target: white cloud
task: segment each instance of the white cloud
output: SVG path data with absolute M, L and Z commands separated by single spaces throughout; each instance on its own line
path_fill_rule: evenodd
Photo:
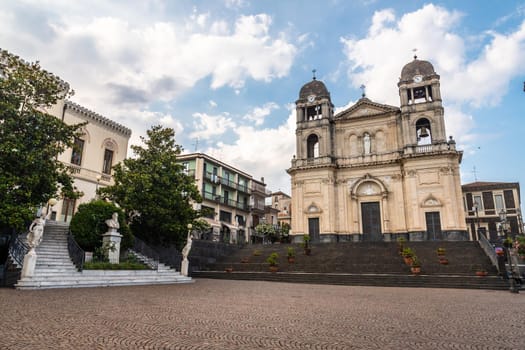
M 251 112 L 244 116 L 243 119 L 253 121 L 255 122 L 255 126 L 259 126 L 263 124 L 266 117 L 270 115 L 272 111 L 279 108 L 279 107 L 276 103 L 270 102 L 262 106 L 263 107 L 258 107 L 254 108 Z
M 367 85 L 367 95 L 370 99 L 380 102 L 395 105 L 400 104 L 397 89 L 391 85 L 384 82 L 397 82 L 399 78 L 402 67 L 410 61 L 413 49 L 417 48 L 420 59 L 428 60 L 432 62 L 440 74 L 446 73 L 451 67 L 458 67 L 463 60 L 464 51 L 462 39 L 451 31 L 456 22 L 461 18 L 460 14 L 448 11 L 435 5 L 427 5 L 419 10 L 403 15 L 400 19 L 396 19 L 394 12 L 390 9 L 379 11 L 375 13 L 367 36 L 363 39 L 341 38 L 349 67 L 349 79 L 354 87 L 358 87 L 362 84 Z
M 241 170 L 247 172 L 255 178 L 264 177 L 269 189 L 273 191 L 281 190 L 290 194 L 290 176 L 284 171 L 290 167 L 292 158 L 295 153 L 295 135 L 296 119 L 295 108 L 290 113 L 285 123 L 276 128 L 258 129 L 247 126 L 240 127 L 235 130 L 238 138 L 233 144 L 227 144 L 221 141 L 214 146 L 209 148 L 205 153 L 214 154 L 219 154 L 223 161 L 236 167 Z
M 196 119 L 193 124 L 195 131 L 191 132 L 190 137 L 195 138 L 207 139 L 213 136 L 221 135 L 231 128 L 235 128 L 236 126 L 232 119 L 227 116 L 227 112 L 221 115 L 209 115 L 205 113 L 194 113 L 193 116 Z
M 217 107 L 217 103 L 213 100 L 210 100 L 209 103 L 209 105 L 213 108 Z
M 408 13 L 397 19 L 393 10 L 389 9 L 375 12 L 367 37 L 361 39 L 341 38 L 349 67 L 348 75 L 353 86 L 357 87 L 364 83 L 367 87 L 367 96 L 374 100 L 395 105 L 399 103 L 398 91 L 385 81 L 397 81 L 403 65 L 409 62 L 411 50 L 417 48 L 418 59 L 429 60 L 434 66 L 436 71 L 441 77 L 443 101 L 454 103 L 470 103 L 475 106 L 498 104 L 505 93 L 511 78 L 517 74 L 525 74 L 525 68 L 522 63 L 525 59 L 525 22 L 515 31 L 508 34 L 486 32 L 488 43 L 477 58 L 467 62 L 465 50 L 465 39 L 454 32 L 455 27 L 462 17 L 460 13 L 429 4 L 416 11 Z M 388 53 L 388 60 L 385 60 L 385 53 Z

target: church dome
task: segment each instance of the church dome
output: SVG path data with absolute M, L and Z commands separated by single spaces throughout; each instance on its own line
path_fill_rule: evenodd
M 407 81 L 412 80 L 414 76 L 419 75 L 423 76 L 423 77 L 427 76 L 436 75 L 436 73 L 433 66 L 430 62 L 422 60 L 418 60 L 416 56 L 413 61 L 409 63 L 404 66 L 401 72 L 401 81 Z
M 329 93 L 324 83 L 314 78 L 312 81 L 304 85 L 301 89 L 299 95 L 299 99 L 305 99 L 309 96 L 311 95 L 320 96 L 329 96 Z

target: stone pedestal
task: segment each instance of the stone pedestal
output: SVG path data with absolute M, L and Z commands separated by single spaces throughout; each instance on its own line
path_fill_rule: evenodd
M 182 275 L 187 277 L 188 275 L 189 263 L 188 259 L 183 259 L 181 265 L 181 273 Z
M 29 277 L 33 277 L 37 259 L 37 255 L 34 249 L 32 249 L 25 255 L 21 275 L 22 278 Z
M 110 263 L 117 264 L 119 263 L 120 251 L 120 244 L 122 237 L 118 231 L 114 228 L 110 228 L 108 232 L 103 235 L 103 245 L 109 247 L 108 252 L 108 258 Z

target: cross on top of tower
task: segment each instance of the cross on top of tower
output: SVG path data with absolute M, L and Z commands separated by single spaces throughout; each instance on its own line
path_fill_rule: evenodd
M 417 57 L 416 53 L 418 49 L 416 48 L 412 49 L 412 50 L 414 53 L 414 59 L 417 59 Z
M 313 80 L 316 80 L 316 74 L 315 76 L 316 70 L 317 69 L 313 69 L 312 71 L 313 75 Z
M 364 98 L 366 95 L 365 91 L 366 87 L 363 83 L 360 87 L 360 88 L 362 91 L 362 97 Z

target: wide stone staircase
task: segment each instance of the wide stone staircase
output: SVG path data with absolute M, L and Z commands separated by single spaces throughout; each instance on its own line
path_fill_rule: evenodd
M 194 281 L 189 277 L 183 276 L 178 272 L 159 262 L 157 270 L 84 270 L 79 272 L 69 257 L 68 246 L 68 225 L 58 222 L 48 221 L 45 226 L 43 241 L 36 249 L 37 261 L 33 277 L 21 278 L 14 287 L 18 289 L 76 288 L 81 287 L 101 287 L 116 286 L 162 284 L 188 283 Z
M 317 244 L 312 246 L 311 256 L 304 255 L 303 250 L 299 245 L 290 244 L 258 245 L 247 246 L 203 269 L 192 273 L 193 277 L 291 282 L 348 285 L 449 288 L 506 290 L 509 288 L 508 282 L 502 279 L 498 272 L 477 242 L 409 242 L 404 245 L 413 249 L 421 262 L 422 266 L 420 275 L 413 275 L 399 254 L 397 244 L 392 242 L 358 242 L 352 243 Z M 279 254 L 279 272 L 269 272 L 269 265 L 264 261 L 273 252 Z M 437 252 L 437 247 L 445 248 L 448 265 L 440 264 Z M 287 247 L 294 247 L 296 252 L 295 263 L 291 264 L 287 262 Z M 475 272 L 480 269 L 486 270 L 489 274 L 484 277 L 478 277 Z

